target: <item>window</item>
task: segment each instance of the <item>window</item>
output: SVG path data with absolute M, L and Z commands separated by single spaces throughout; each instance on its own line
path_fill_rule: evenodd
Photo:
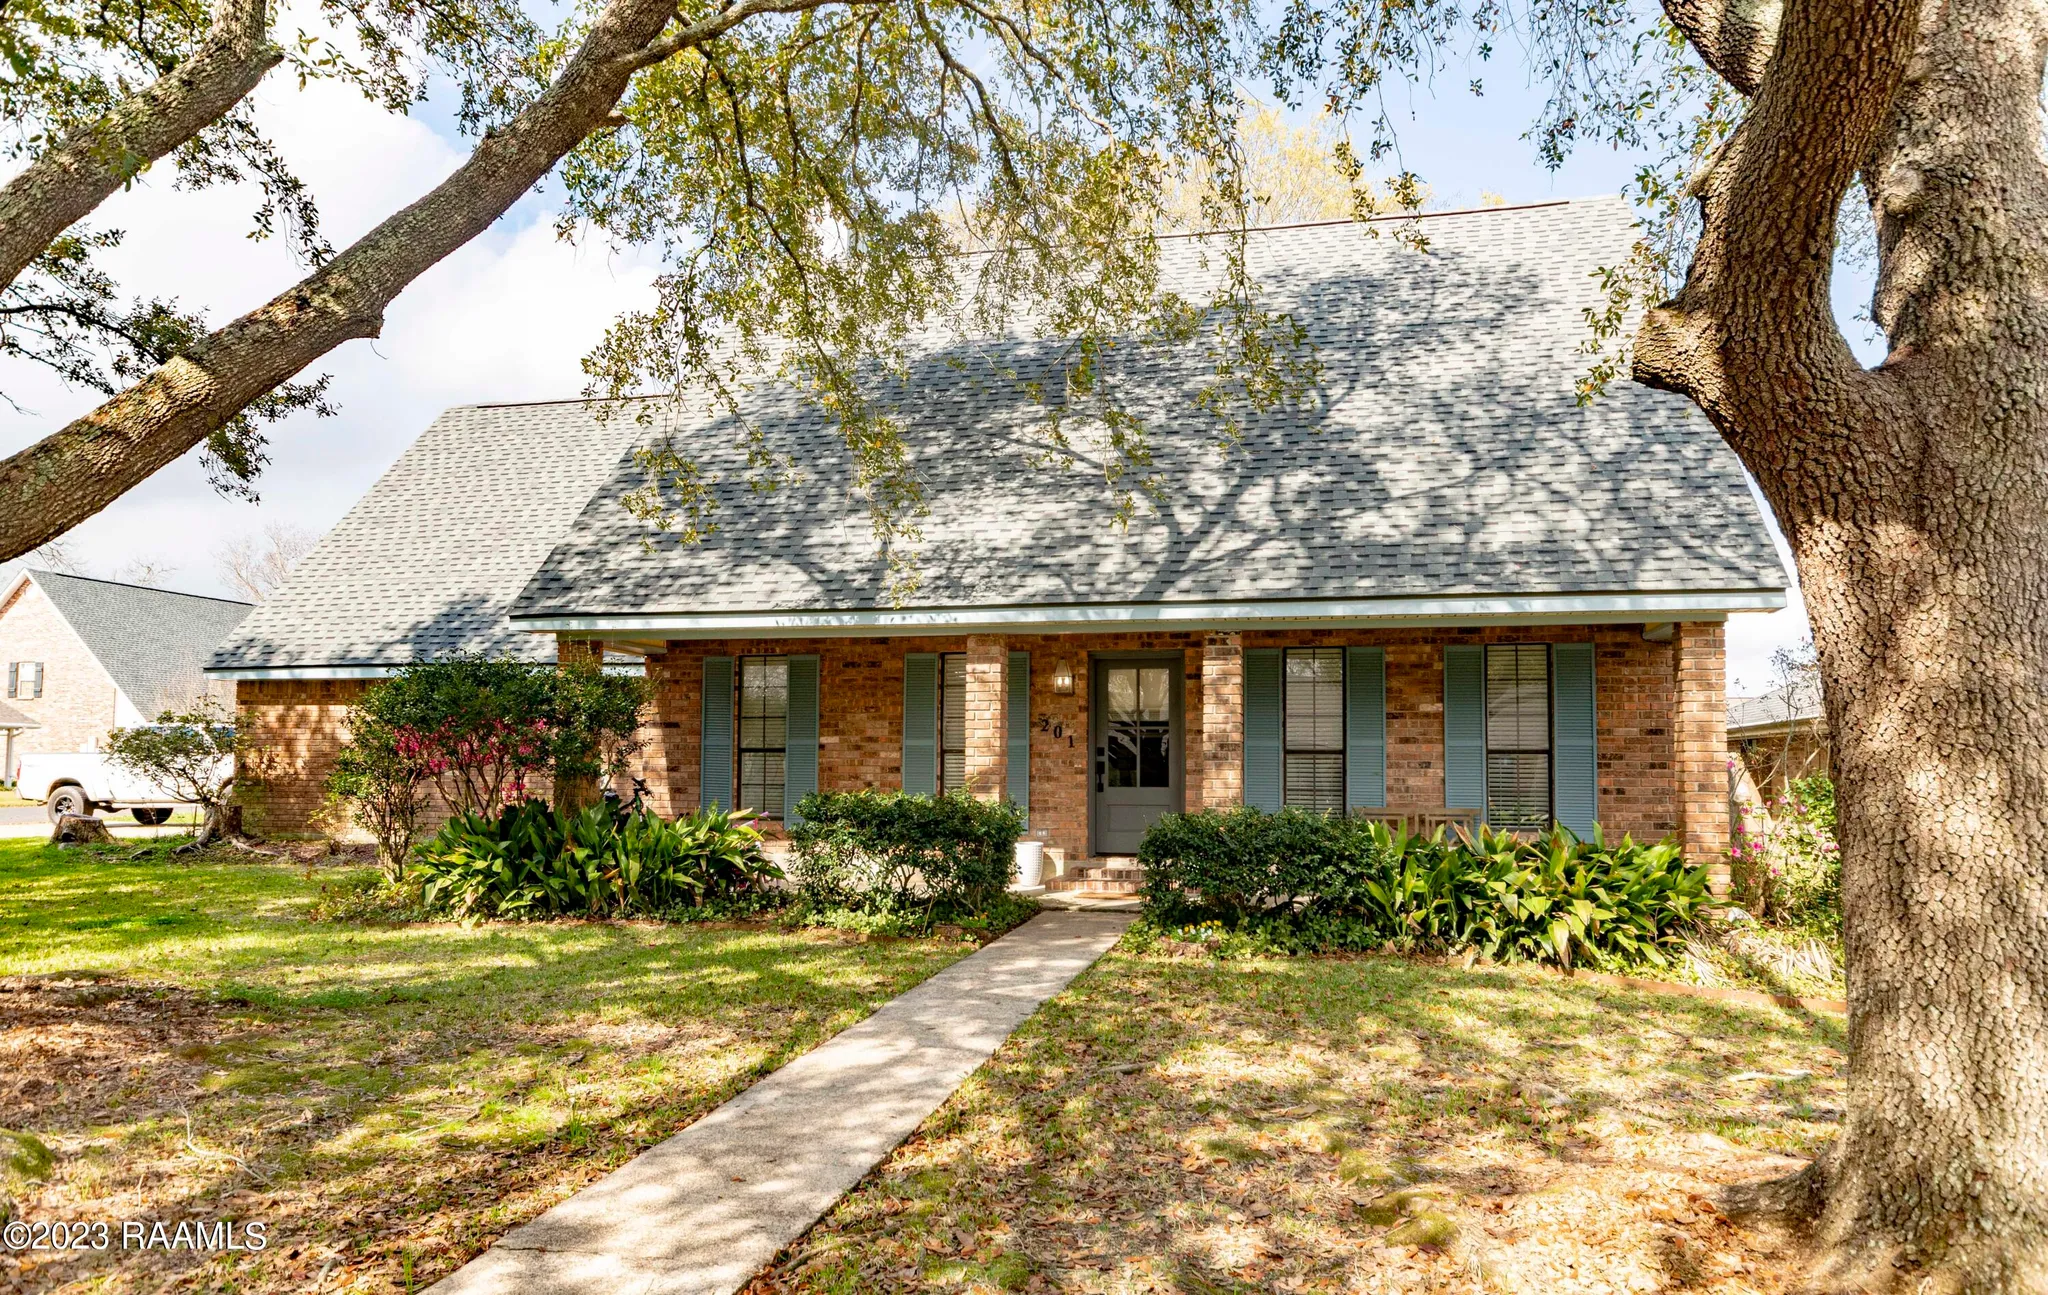
M 962 791 L 965 783 L 966 653 L 947 653 L 940 655 L 938 716 L 939 790 L 942 794 Z
M 1486 806 L 1488 823 L 1497 828 L 1513 830 L 1543 830 L 1552 820 L 1552 760 L 1550 662 L 1547 644 L 1490 646 L 1485 649 Z
M 1340 648 L 1288 649 L 1283 653 L 1283 805 L 1343 814 L 1344 811 L 1344 651 Z
M 783 657 L 745 657 L 740 659 L 738 771 L 739 775 L 738 804 L 768 819 L 782 818 L 786 765 L 788 701 L 788 660 Z
M 11 698 L 37 699 L 43 696 L 44 668 L 40 662 L 15 662 L 9 664 L 7 672 L 7 696 Z

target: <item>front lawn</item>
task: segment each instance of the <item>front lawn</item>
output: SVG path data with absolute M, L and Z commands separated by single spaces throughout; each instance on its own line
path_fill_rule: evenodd
M 1723 1184 L 1785 1173 L 1832 1135 L 1844 1100 L 1839 1019 L 1573 984 L 1535 967 L 1463 969 L 1388 958 L 1217 960 L 1134 950 L 1129 939 L 1033 1018 L 926 1126 L 750 1288 L 748 1293 L 1051 1288 L 1069 1292 L 1452 1291 L 1775 1291 L 1789 1287 L 1794 1256 L 1787 1238 L 1725 1220 L 1712 1205 Z
M 195 1259 L 189 1252 L 70 1257 L 0 1252 L 0 1289 L 139 1291 L 201 1264 L 187 1288 L 257 1291 L 421 1289 L 489 1242 L 972 949 L 938 941 L 877 941 L 759 926 L 707 927 L 633 923 L 358 925 L 307 921 L 309 902 L 342 874 L 218 853 L 194 863 L 146 862 L 0 840 L 0 1124 L 45 1143 L 55 1156 L 46 1179 L 0 1181 L 23 1218 L 266 1221 L 272 1241 L 260 1255 Z

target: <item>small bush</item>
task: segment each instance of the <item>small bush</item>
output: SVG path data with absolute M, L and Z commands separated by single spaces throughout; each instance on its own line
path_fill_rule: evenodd
M 1381 947 L 1420 951 L 1473 950 L 1489 959 L 1601 964 L 1668 963 L 1707 900 L 1706 872 L 1685 866 L 1676 843 L 1582 841 L 1562 829 L 1532 840 L 1482 829 L 1478 838 L 1416 837 L 1375 822 L 1345 820 L 1294 810 L 1274 814 L 1242 809 L 1165 817 L 1141 844 L 1147 919 L 1166 939 L 1217 946 L 1219 951 L 1296 953 Z
M 1791 781 L 1784 794 L 1765 803 L 1766 818 L 1754 834 L 1738 829 L 1731 854 L 1731 871 L 1735 897 L 1742 906 L 1767 923 L 1825 937 L 1839 935 L 1842 926 L 1841 893 L 1842 864 L 1836 838 L 1835 787 L 1826 775 L 1812 775 Z
M 798 805 L 803 821 L 792 835 L 796 856 L 794 879 L 801 903 L 814 911 L 847 910 L 871 914 L 916 915 L 920 925 L 986 912 L 1004 893 L 1013 872 L 1015 845 L 1024 827 L 1021 811 L 1007 802 L 987 803 L 962 794 L 927 797 L 894 792 L 811 793 Z
M 706 811 L 671 822 L 646 811 L 622 811 L 600 804 L 566 816 L 540 801 L 527 800 L 492 817 L 462 815 L 450 820 L 436 836 L 417 848 L 415 870 L 426 905 L 459 917 L 656 916 L 719 905 L 761 892 L 782 873 L 763 857 L 759 832 L 729 812 Z

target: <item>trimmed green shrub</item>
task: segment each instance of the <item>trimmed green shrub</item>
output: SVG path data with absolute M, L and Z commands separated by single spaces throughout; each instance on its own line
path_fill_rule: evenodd
M 1008 802 L 983 802 L 963 794 L 920 796 L 896 792 L 813 792 L 798 804 L 803 823 L 791 834 L 796 856 L 794 880 L 801 902 L 812 909 L 919 915 L 924 922 L 984 912 L 1003 895 L 1013 872 L 1015 845 L 1023 830 L 1023 813 Z
M 459 814 L 417 849 L 414 873 L 426 906 L 461 917 L 506 917 L 667 915 L 683 910 L 731 905 L 759 895 L 782 873 L 762 855 L 760 832 L 729 812 L 712 810 L 669 821 L 644 811 L 624 811 L 600 804 L 566 816 L 541 801 L 527 800 L 492 817 Z
M 1166 816 L 1141 845 L 1146 910 L 1152 925 L 1169 929 L 1203 924 L 1241 934 L 1237 943 L 1288 952 L 1381 947 L 1420 951 L 1472 950 L 1490 959 L 1609 965 L 1668 962 L 1708 901 L 1706 870 L 1686 867 L 1676 842 L 1607 844 L 1598 833 L 1588 842 L 1562 829 L 1532 840 L 1482 829 L 1477 838 L 1417 837 L 1376 822 L 1339 819 L 1296 810 L 1238 810 Z

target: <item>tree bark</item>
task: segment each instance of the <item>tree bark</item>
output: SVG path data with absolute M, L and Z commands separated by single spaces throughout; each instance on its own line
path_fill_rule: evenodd
M 151 164 L 194 137 L 234 108 L 284 56 L 268 38 L 268 0 L 218 0 L 209 29 L 193 52 L 166 75 L 122 102 L 103 118 L 72 134 L 0 188 L 0 288 L 10 283 L 59 235 Z
M 607 126 L 635 71 L 709 41 L 755 15 L 821 8 L 829 0 L 739 0 L 713 15 L 663 34 L 674 14 L 674 0 L 611 0 L 550 88 L 509 123 L 487 134 L 464 164 L 427 195 L 391 217 L 293 288 L 209 336 L 87 415 L 0 463 L 0 561 L 16 557 L 65 532 L 195 446 L 258 398 L 347 340 L 377 336 L 390 301 L 419 276 L 490 226 L 585 137 Z
M 1684 291 L 1647 317 L 1636 348 L 1637 378 L 1693 396 L 1756 475 L 1795 553 L 1816 643 L 1835 758 L 1848 960 L 1850 1104 L 1840 1137 L 1801 1184 L 1818 1215 L 1822 1283 L 1902 1285 L 1915 1273 L 1936 1276 L 1935 1290 L 2048 1290 L 2048 487 L 2048 170 L 2041 157 L 2039 96 L 2048 59 L 2048 17 L 2038 0 L 1885 1 L 1866 7 L 1824 0 L 1789 7 L 1751 111 L 1699 187 L 1706 226 Z M 1880 228 L 1876 315 L 1891 343 L 1884 365 L 1862 371 L 1833 324 L 1827 296 L 1836 207 L 1860 170 Z

